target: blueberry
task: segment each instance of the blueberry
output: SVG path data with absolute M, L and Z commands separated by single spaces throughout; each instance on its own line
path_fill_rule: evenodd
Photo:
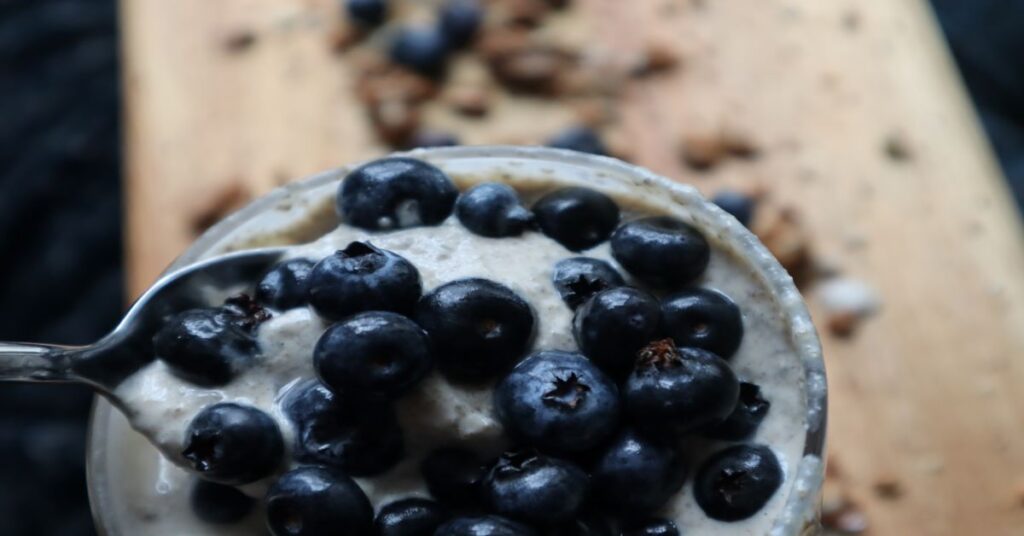
M 727 362 L 711 352 L 696 348 L 677 348 L 669 338 L 649 344 L 641 351 L 636 366 L 623 387 L 623 395 L 627 414 L 634 424 L 646 431 L 687 432 L 727 417 L 736 406 L 739 395 L 739 382 Z
M 660 312 L 658 300 L 645 291 L 629 287 L 616 287 L 595 294 L 575 311 L 573 331 L 575 338 L 582 352 L 613 377 L 620 378 L 628 374 L 636 359 L 637 352 L 658 335 Z
M 415 319 L 429 334 L 434 344 L 435 361 L 440 371 L 448 377 L 460 381 L 482 381 L 493 377 L 511 365 L 528 350 L 533 336 L 535 321 L 530 305 L 509 288 L 490 280 L 471 278 L 450 282 L 435 289 L 422 298 L 416 308 Z
M 530 451 L 517 451 L 502 455 L 484 478 L 482 485 L 483 493 L 491 507 L 498 513 L 512 518 L 543 525 L 565 522 L 573 518 L 583 504 L 588 492 L 589 478 L 581 469 L 569 462 Z
M 310 274 L 315 263 L 308 259 L 292 259 L 276 265 L 266 272 L 258 284 L 256 291 L 256 297 L 258 301 L 267 306 L 282 310 L 290 309 L 304 305 L 307 300 Z
M 592 247 L 608 239 L 618 223 L 620 215 L 619 208 L 612 199 L 600 192 L 585 187 L 567 187 L 546 194 L 532 206 L 538 224 L 543 233 L 573 251 L 581 251 Z
M 433 536 L 537 536 L 536 532 L 527 526 L 496 515 L 486 515 L 482 516 L 476 516 L 458 517 L 447 522 L 437 529 Z
M 400 29 L 391 44 L 390 53 L 392 61 L 422 75 L 430 77 L 436 77 L 441 75 L 445 69 L 447 58 L 450 51 L 450 45 L 445 35 L 440 28 L 429 26 L 413 26 Z
M 476 35 L 483 19 L 484 12 L 476 0 L 449 0 L 441 9 L 439 22 L 441 30 L 446 37 L 449 44 L 454 48 L 460 48 L 470 43 Z
M 437 528 L 448 519 L 447 511 L 437 502 L 423 498 L 413 497 L 395 501 L 381 507 L 375 520 L 376 536 L 433 536 Z
M 703 273 L 710 259 L 710 247 L 701 233 L 690 225 L 672 217 L 662 216 L 644 218 L 626 223 L 619 227 L 611 237 L 612 254 L 619 263 L 634 276 L 650 285 L 658 287 L 676 288 L 692 281 Z
M 285 396 L 281 404 L 283 411 L 293 423 L 295 432 L 293 454 L 297 462 L 335 467 L 353 476 L 369 476 L 382 473 L 394 466 L 401 459 L 404 450 L 402 432 L 392 408 L 385 403 L 362 404 L 340 398 L 315 380 L 309 380 L 292 388 Z
M 713 197 L 712 201 L 726 212 L 732 215 L 744 226 L 748 226 L 752 219 L 756 205 L 755 199 L 748 195 L 734 191 L 727 190 L 720 192 Z
M 487 237 L 499 237 L 518 236 L 532 224 L 533 214 L 522 205 L 515 191 L 507 185 L 496 183 L 484 183 L 470 189 L 460 196 L 456 204 L 455 212 L 461 223 L 473 233 Z
M 364 229 L 379 230 L 439 224 L 451 214 L 458 192 L 450 178 L 437 167 L 417 159 L 398 157 L 389 157 L 368 163 L 349 173 L 340 185 L 337 198 L 337 209 L 347 223 Z
M 617 428 L 620 412 L 617 386 L 591 362 L 580 354 L 558 351 L 543 351 L 531 355 L 517 365 L 497 386 L 494 393 L 494 406 L 498 417 L 509 434 L 541 449 L 559 452 L 577 452 L 591 449 L 609 437 Z
M 679 536 L 679 529 L 673 521 L 665 519 L 656 519 L 647 519 L 637 522 L 630 523 L 625 526 L 621 536 Z
M 450 132 L 430 129 L 423 129 L 417 131 L 408 142 L 408 148 L 415 148 L 448 147 L 461 145 L 458 138 L 455 134 Z
M 549 533 L 552 536 L 616 536 L 605 517 L 596 512 L 590 511 L 584 511 L 574 519 L 553 528 Z
M 662 306 L 662 324 L 665 334 L 673 338 L 678 346 L 703 348 L 723 358 L 729 359 L 739 348 L 744 332 L 743 322 L 739 308 L 729 297 L 719 291 L 698 287 L 684 290 L 664 299 Z
M 190 497 L 190 504 L 195 516 L 206 523 L 215 524 L 229 524 L 237 522 L 244 518 L 253 508 L 256 501 L 234 487 L 206 481 L 200 479 L 194 483 Z
M 697 503 L 709 517 L 722 521 L 737 521 L 751 517 L 766 504 L 782 483 L 783 475 L 776 455 L 765 445 L 736 445 L 715 453 L 699 468 L 694 484 L 694 495 Z
M 656 442 L 631 430 L 626 430 L 613 440 L 600 457 L 592 472 L 592 486 L 597 498 L 602 505 L 614 512 L 628 516 L 643 515 L 661 508 L 682 486 L 686 478 L 687 470 L 683 457 L 673 446 Z
M 352 316 L 332 326 L 319 338 L 313 354 L 316 371 L 323 383 L 337 393 L 356 396 L 395 399 L 408 391 L 428 373 L 432 365 L 429 339 L 425 331 L 411 320 L 394 312 L 370 311 Z
M 277 425 L 269 415 L 255 408 L 232 403 L 219 403 L 203 409 L 192 421 L 186 430 L 182 455 L 202 478 L 223 484 L 232 485 L 246 484 L 270 475 L 281 465 L 284 452 L 282 435 Z
M 388 12 L 388 6 L 386 0 L 346 0 L 346 9 L 351 20 L 361 26 L 371 28 L 381 25 L 386 20 Z
M 325 536 L 330 535 L 373 536 L 373 509 L 366 495 L 353 479 L 339 471 L 323 467 L 309 466 L 293 470 L 283 475 L 267 492 L 265 500 L 266 505 L 267 525 L 274 536 Z
M 227 384 L 243 369 L 251 364 L 257 351 L 257 342 L 251 333 L 234 321 L 235 316 L 218 309 L 195 309 L 179 313 L 168 321 L 154 336 L 153 342 L 155 354 L 167 364 L 175 375 L 194 384 L 210 387 Z
M 317 312 L 328 319 L 337 320 L 358 312 L 373 310 L 380 310 L 404 313 L 411 311 L 423 290 L 418 270 L 406 259 L 390 251 L 380 249 L 367 242 L 352 242 L 345 248 L 323 259 L 314 266 L 309 283 L 309 301 Z
M 476 506 L 480 500 L 480 486 L 485 470 L 484 465 L 475 453 L 458 447 L 443 447 L 433 451 L 421 462 L 420 469 L 427 487 L 434 498 L 451 507 L 463 508 Z
M 555 148 L 566 149 L 603 156 L 608 154 L 606 147 L 600 137 L 594 130 L 587 127 L 579 126 L 575 126 L 566 129 L 558 133 L 547 141 L 547 146 Z
M 623 286 L 625 283 L 621 275 L 607 262 L 597 259 L 585 257 L 572 257 L 560 261 L 555 264 L 552 277 L 552 282 L 565 303 L 574 310 L 593 295 L 604 290 L 615 287 Z
M 750 437 L 758 428 L 770 409 L 771 403 L 762 396 L 760 387 L 755 384 L 746 382 L 740 382 L 739 389 L 739 400 L 734 410 L 725 420 L 708 425 L 702 431 L 703 436 L 715 439 L 737 441 Z

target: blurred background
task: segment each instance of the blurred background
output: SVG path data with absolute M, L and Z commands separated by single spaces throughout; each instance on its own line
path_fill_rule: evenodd
M 92 342 L 114 326 L 126 301 L 123 263 L 122 142 L 117 8 L 114 0 L 0 0 L 0 260 L 0 339 L 76 344 Z M 90 394 L 75 388 L 4 385 L 0 390 L 0 535 L 84 535 L 93 533 L 85 495 L 83 445 Z M 1018 202 L 1024 201 L 1024 53 L 1024 3 L 1002 0 L 932 0 L 938 17 L 987 133 Z M 410 144 L 448 143 L 458 132 L 442 132 Z M 239 33 L 228 46 L 246 48 L 249 37 Z

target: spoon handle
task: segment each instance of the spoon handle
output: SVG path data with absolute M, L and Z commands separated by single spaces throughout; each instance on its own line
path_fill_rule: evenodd
M 79 380 L 73 372 L 71 366 L 72 361 L 71 357 L 75 352 L 75 348 L 54 345 L 27 343 L 0 342 L 0 381 L 57 382 L 71 382 Z

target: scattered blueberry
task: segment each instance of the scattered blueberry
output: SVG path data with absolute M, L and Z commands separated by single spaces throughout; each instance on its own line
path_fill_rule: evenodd
M 249 483 L 272 474 L 281 464 L 284 451 L 282 435 L 276 424 L 269 415 L 255 408 L 232 403 L 219 403 L 204 409 L 194 418 L 186 430 L 182 455 L 202 478 L 223 484 L 234 485 Z
M 616 260 L 629 272 L 646 283 L 658 287 L 676 288 L 692 281 L 703 273 L 710 259 L 710 247 L 701 233 L 690 225 L 671 217 L 663 216 L 645 218 L 625 223 L 616 230 L 611 238 L 612 253 Z
M 390 52 L 391 60 L 424 76 L 437 77 L 443 73 L 450 50 L 450 45 L 445 35 L 440 28 L 429 26 L 414 26 L 403 28 L 399 31 L 391 45 Z
M 575 338 L 582 352 L 610 375 L 619 379 L 629 373 L 636 359 L 637 352 L 657 336 L 659 327 L 660 309 L 657 299 L 645 291 L 630 287 L 616 287 L 595 294 L 575 311 L 573 331 Z
M 618 223 L 620 215 L 618 207 L 613 200 L 604 194 L 592 189 L 581 187 L 567 187 L 546 194 L 532 206 L 538 224 L 543 233 L 560 243 L 568 249 L 574 251 L 586 250 L 608 239 Z
M 485 470 L 484 465 L 474 452 L 456 447 L 445 447 L 433 451 L 421 462 L 420 469 L 430 494 L 442 503 L 455 508 L 475 507 L 480 502 L 480 486 Z
M 679 347 L 697 347 L 710 351 L 723 358 L 728 359 L 737 351 L 743 338 L 744 330 L 740 309 L 729 297 L 718 291 L 705 288 L 696 287 L 684 290 L 665 298 L 662 304 L 662 324 L 665 334 L 672 338 Z
M 608 521 L 604 516 L 597 512 L 589 511 L 584 511 L 574 519 L 553 528 L 549 533 L 552 536 L 617 536 L 617 533 L 613 532 Z
M 638 522 L 634 522 L 627 524 L 623 531 L 621 536 L 679 536 L 679 529 L 673 521 L 665 519 L 647 519 Z
M 273 266 L 263 277 L 256 288 L 256 297 L 259 302 L 267 306 L 282 310 L 298 307 L 306 304 L 310 277 L 314 262 L 308 259 L 292 259 Z
M 647 431 L 687 432 L 727 417 L 736 406 L 739 395 L 739 382 L 727 362 L 711 352 L 696 348 L 677 348 L 669 338 L 651 343 L 640 352 L 636 365 L 623 387 L 623 395 L 627 414 L 637 426 Z
M 493 183 L 485 183 L 473 187 L 461 195 L 456 204 L 455 212 L 463 226 L 478 235 L 489 237 L 499 237 L 518 236 L 532 224 L 533 214 L 522 205 L 515 190 L 505 184 Z
M 417 148 L 448 147 L 461 145 L 458 138 L 455 134 L 450 132 L 430 129 L 422 129 L 413 134 L 407 145 L 410 149 Z
M 713 439 L 739 441 L 750 437 L 758 428 L 770 409 L 771 403 L 763 397 L 759 386 L 753 383 L 741 382 L 739 388 L 739 400 L 734 410 L 724 421 L 713 423 L 702 430 L 702 435 Z
M 190 497 L 190 504 L 195 516 L 206 523 L 215 524 L 229 524 L 237 522 L 244 518 L 253 508 L 256 501 L 234 487 L 215 483 L 199 479 L 194 483 Z
M 713 197 L 712 201 L 726 212 L 735 217 L 739 222 L 745 226 L 749 226 L 752 219 L 756 205 L 755 199 L 748 195 L 734 191 L 727 190 L 720 192 Z
M 308 466 L 298 468 L 283 475 L 268 491 L 265 500 L 266 506 L 267 524 L 274 536 L 322 536 L 342 534 L 348 536 L 373 536 L 373 509 L 367 497 L 354 480 L 339 471 L 323 467 Z
M 592 475 L 592 487 L 599 501 L 611 511 L 628 516 L 644 515 L 660 508 L 681 488 L 686 478 L 687 470 L 683 457 L 673 446 L 655 442 L 630 430 L 626 430 L 609 445 L 595 466 Z
M 218 309 L 194 309 L 177 314 L 156 333 L 153 339 L 154 350 L 157 356 L 166 363 L 174 374 L 189 382 L 204 386 L 218 386 L 226 384 L 251 363 L 257 350 L 257 342 L 251 333 L 233 321 L 233 316 Z
M 541 449 L 559 452 L 578 452 L 594 448 L 610 436 L 617 428 L 620 412 L 617 386 L 589 360 L 579 354 L 559 351 L 543 351 L 531 355 L 518 364 L 497 386 L 494 393 L 494 406 L 498 417 L 509 434 Z
M 782 470 L 774 453 L 765 445 L 736 445 L 715 453 L 699 468 L 694 484 L 694 495 L 697 503 L 709 517 L 722 521 L 737 521 L 751 517 L 763 507 L 781 485 L 783 478 Z
M 437 529 L 433 536 L 537 536 L 536 532 L 527 526 L 496 515 L 486 515 L 482 516 L 476 516 L 458 517 L 447 522 Z
M 371 311 L 354 315 L 332 326 L 319 338 L 313 354 L 316 371 L 323 383 L 337 393 L 356 396 L 395 399 L 409 390 L 428 373 L 432 365 L 429 339 L 425 331 L 407 317 L 391 312 Z
M 381 25 L 386 20 L 388 12 L 387 0 L 346 0 L 346 9 L 351 20 L 361 26 L 371 28 Z
M 401 459 L 404 450 L 402 432 L 392 408 L 384 403 L 361 404 L 340 398 L 314 379 L 293 387 L 285 396 L 281 408 L 294 425 L 295 435 L 293 454 L 297 462 L 322 465 L 337 468 L 352 476 L 369 476 L 379 474 L 391 468 Z
M 345 248 L 323 259 L 314 266 L 309 283 L 309 301 L 317 312 L 328 319 L 337 320 L 358 312 L 373 310 L 381 310 L 405 313 L 412 310 L 422 291 L 420 276 L 416 268 L 406 259 L 390 251 L 380 249 L 367 242 L 352 242 Z
M 455 48 L 463 47 L 471 42 L 476 35 L 481 24 L 484 14 L 483 10 L 476 0 L 449 0 L 442 8 L 440 12 L 440 27 L 450 45 Z
M 449 518 L 448 513 L 441 505 L 434 501 L 422 498 L 413 497 L 395 501 L 381 507 L 375 520 L 376 536 L 433 536 L 437 528 Z
M 591 128 L 580 126 L 576 126 L 565 129 L 548 140 L 546 145 L 555 148 L 566 149 L 603 156 L 608 154 L 606 147 L 598 134 Z
M 589 481 L 587 474 L 570 462 L 546 456 L 530 451 L 518 451 L 504 454 L 485 476 L 482 486 L 485 497 L 495 511 L 511 518 L 544 525 L 564 522 L 574 518 L 587 496 Z
M 379 230 L 439 224 L 451 214 L 458 192 L 449 177 L 437 167 L 417 159 L 398 157 L 389 157 L 368 163 L 349 173 L 340 185 L 337 198 L 337 209 L 347 223 L 364 229 Z
M 480 381 L 491 378 L 514 363 L 528 348 L 533 336 L 535 320 L 530 305 L 509 288 L 490 280 L 471 278 L 458 280 L 442 285 L 424 296 L 417 305 L 415 319 L 429 334 L 434 344 L 435 361 L 440 371 L 450 378 L 462 381 Z
M 621 275 L 608 263 L 602 260 L 585 257 L 572 257 L 560 261 L 555 264 L 552 277 L 552 282 L 565 303 L 574 310 L 593 295 L 604 290 L 615 287 L 623 286 L 625 283 Z

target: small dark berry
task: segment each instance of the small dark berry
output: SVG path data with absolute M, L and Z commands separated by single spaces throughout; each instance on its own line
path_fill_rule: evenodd
M 361 26 L 371 28 L 381 25 L 386 20 L 388 13 L 388 6 L 386 0 L 346 0 L 346 10 L 351 20 Z
M 236 488 L 199 479 L 194 483 L 190 497 L 190 503 L 193 513 L 202 521 L 212 524 L 230 524 L 240 521 L 251 511 L 256 501 Z
M 257 343 L 251 332 L 238 324 L 235 315 L 218 309 L 195 309 L 179 313 L 168 321 L 154 336 L 153 342 L 155 354 L 169 366 L 172 373 L 185 380 L 200 386 L 218 386 L 227 384 L 241 371 L 251 364 L 258 349 Z
M 725 420 L 708 425 L 702 431 L 702 435 L 709 438 L 723 440 L 739 441 L 749 438 L 758 428 L 770 409 L 771 403 L 762 396 L 760 387 L 753 383 L 741 382 L 739 400 L 734 410 Z
M 648 293 L 632 287 L 617 287 L 597 293 L 575 311 L 573 331 L 575 338 L 582 352 L 610 375 L 616 378 L 621 378 L 628 374 L 636 360 L 637 352 L 657 336 L 659 327 L 660 311 L 657 299 Z
M 461 145 L 458 138 L 455 134 L 450 132 L 430 129 L 423 129 L 416 132 L 408 142 L 409 149 L 418 148 L 449 147 Z
M 393 61 L 422 75 L 430 77 L 440 76 L 445 70 L 448 55 L 450 51 L 450 44 L 441 29 L 433 26 L 423 26 L 421 27 L 407 27 L 400 30 L 391 45 L 390 54 Z
M 447 520 L 449 516 L 445 508 L 436 502 L 428 499 L 413 497 L 395 501 L 381 507 L 375 520 L 376 536 L 433 536 L 437 528 Z
M 662 216 L 644 218 L 626 223 L 619 227 L 611 237 L 612 254 L 619 263 L 634 276 L 652 286 L 667 288 L 677 288 L 694 280 L 704 272 L 710 259 L 710 246 L 701 233 L 690 225 L 672 217 Z
M 401 157 L 390 157 L 367 163 L 348 174 L 339 187 L 337 199 L 337 210 L 346 222 L 357 227 L 372 230 L 381 230 L 440 224 L 451 214 L 458 192 L 450 178 L 437 167 L 417 159 Z
M 308 259 L 292 259 L 273 266 L 263 277 L 256 288 L 256 297 L 259 302 L 269 307 L 281 310 L 289 309 L 305 305 L 307 301 L 310 274 L 315 263 Z
M 737 350 L 743 338 L 744 330 L 741 312 L 737 305 L 726 295 L 718 291 L 705 288 L 696 287 L 681 291 L 664 299 L 662 305 L 662 324 L 664 333 L 672 338 L 678 346 L 702 348 L 728 360 Z
M 553 528 L 546 533 L 552 536 L 618 536 L 614 533 L 605 516 L 598 512 L 592 511 L 584 511 L 574 519 Z
M 564 130 L 549 139 L 546 145 L 555 148 L 571 150 L 603 156 L 608 154 L 607 148 L 597 133 L 592 129 L 580 126 L 574 126 Z
M 422 461 L 420 468 L 428 489 L 434 498 L 453 508 L 472 508 L 480 503 L 480 484 L 486 471 L 484 465 L 474 452 L 455 447 L 448 447 L 435 450 Z
M 459 517 L 451 520 L 439 527 L 433 536 L 538 536 L 534 530 L 523 524 L 495 515 L 486 515 L 473 517 Z
M 367 242 L 352 242 L 344 249 L 323 259 L 315 265 L 310 276 L 309 300 L 318 314 L 332 320 L 337 320 L 362 311 L 379 310 L 406 313 L 412 310 L 422 291 L 420 276 L 416 268 L 406 259 L 392 252 L 378 248 Z
M 625 285 L 623 278 L 612 265 L 602 260 L 586 257 L 572 257 L 560 261 L 555 264 L 552 276 L 552 281 L 559 294 L 568 306 L 574 310 L 593 295 L 604 290 Z
M 661 508 L 668 500 L 680 490 L 686 478 L 687 468 L 681 453 L 671 445 L 655 442 L 630 430 L 626 430 L 609 445 L 595 466 L 592 473 L 594 491 L 601 504 L 613 512 L 629 517 L 642 516 Z
M 587 495 L 589 478 L 581 469 L 566 461 L 530 452 L 523 451 L 504 454 L 485 477 L 482 486 L 484 494 L 492 508 L 500 514 L 511 518 L 544 525 L 564 522 L 573 518 L 582 505 Z
M 284 452 L 282 435 L 277 425 L 269 415 L 255 408 L 232 403 L 220 403 L 203 409 L 192 421 L 185 432 L 182 455 L 202 478 L 226 485 L 239 485 L 249 483 L 271 475 L 281 464 Z
M 698 504 L 709 517 L 722 521 L 736 521 L 749 518 L 762 509 L 783 482 L 783 474 L 776 455 L 765 445 L 737 445 L 718 452 L 705 461 L 698 471 L 694 485 L 694 495 Z
M 454 48 L 460 48 L 470 43 L 476 36 L 484 15 L 483 9 L 476 0 L 449 0 L 442 8 L 440 14 L 440 28 L 445 35 L 449 44 Z
M 752 220 L 756 206 L 756 202 L 754 198 L 748 195 L 733 191 L 726 190 L 720 192 L 713 197 L 712 201 L 726 212 L 732 215 L 744 226 L 748 226 Z
M 595 190 L 581 187 L 568 187 L 546 194 L 532 206 L 538 224 L 543 233 L 560 243 L 568 249 L 574 251 L 586 250 L 608 239 L 619 222 L 620 212 L 615 202 L 606 195 Z
M 268 491 L 265 500 L 266 506 L 267 524 L 274 536 L 323 536 L 327 535 L 360 536 L 373 536 L 373 509 L 366 495 L 354 480 L 339 471 L 322 467 L 308 466 L 298 468 L 283 475 Z
M 461 195 L 456 204 L 456 214 L 463 226 L 478 235 L 497 238 L 519 235 L 533 223 L 533 214 L 522 205 L 516 192 L 509 186 L 497 183 L 485 183 L 473 187 Z

